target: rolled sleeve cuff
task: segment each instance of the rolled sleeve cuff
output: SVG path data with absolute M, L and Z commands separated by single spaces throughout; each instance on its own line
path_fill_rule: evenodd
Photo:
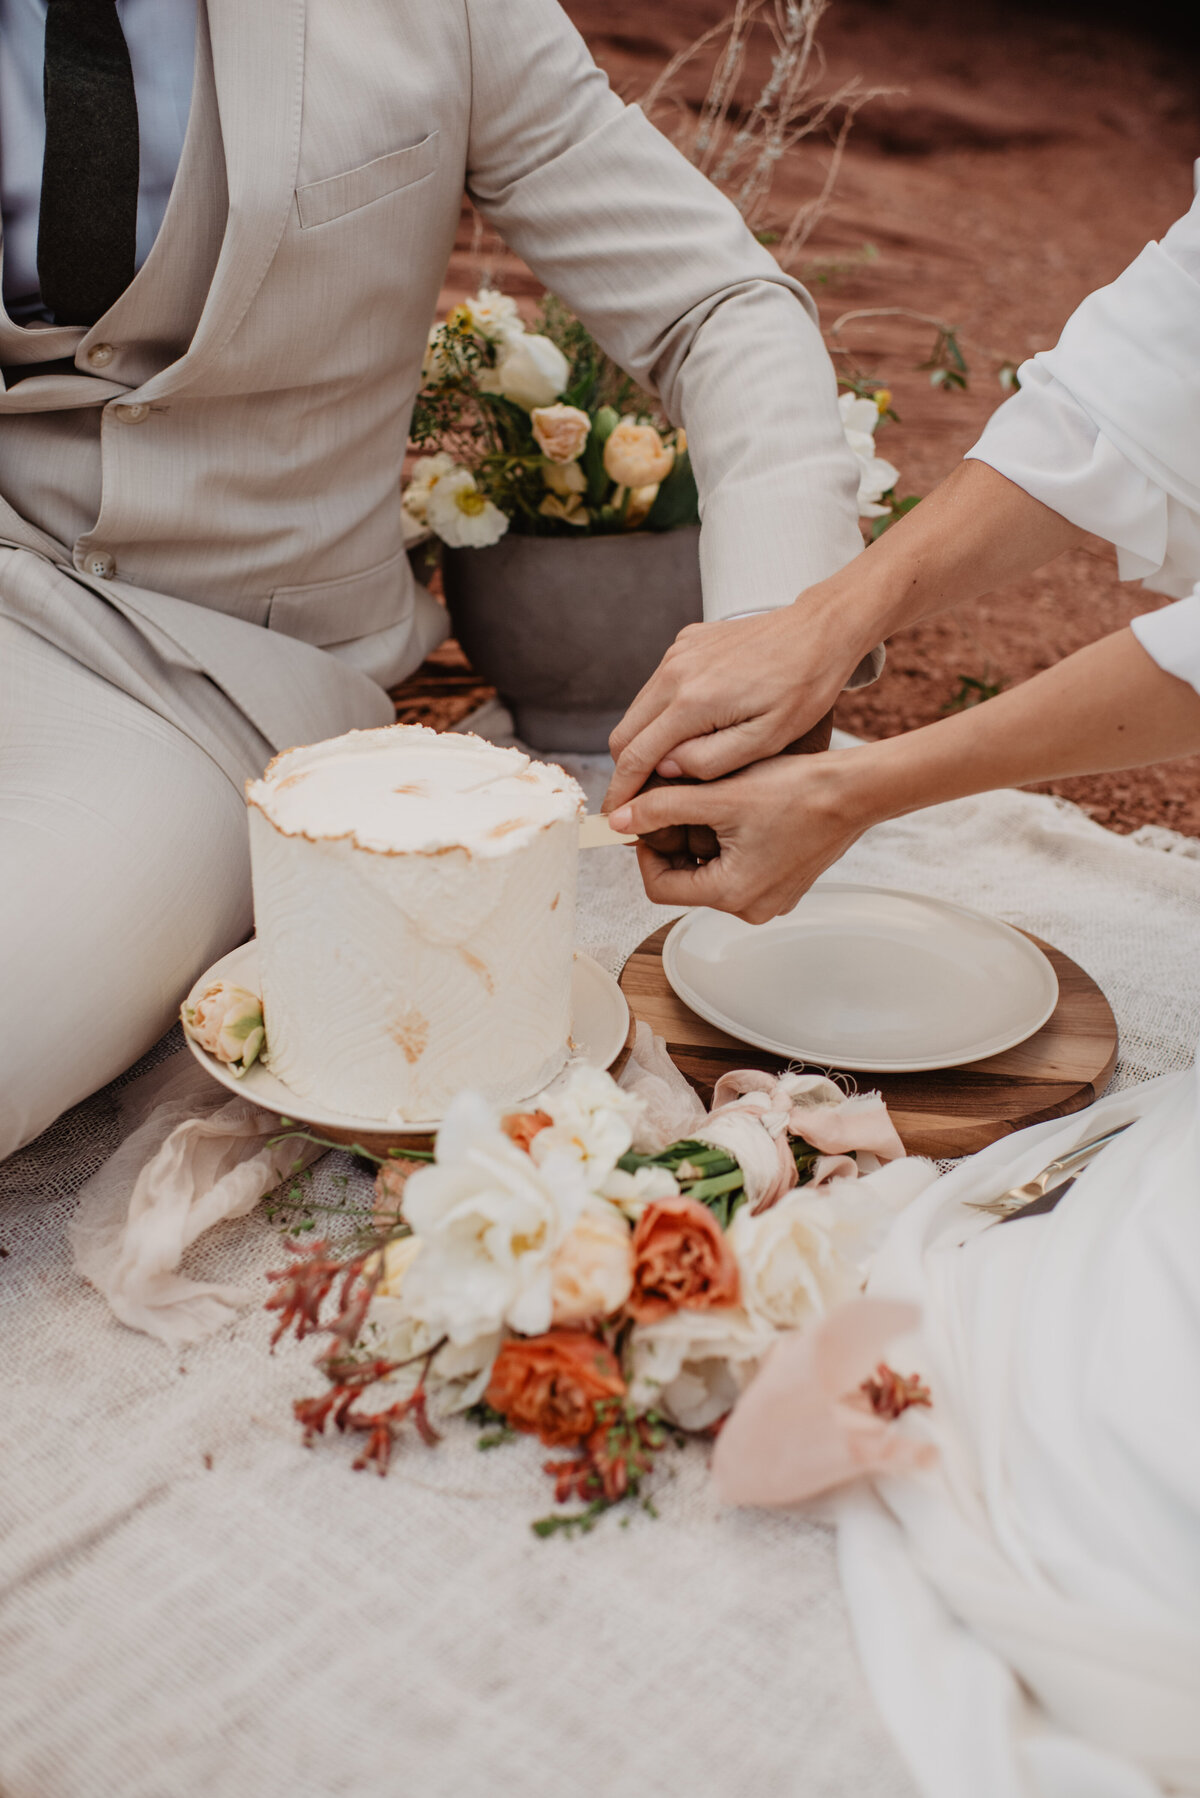
M 1200 587 L 1190 595 L 1155 612 L 1141 615 L 1132 621 L 1131 627 L 1138 641 L 1160 668 L 1186 682 L 1200 694 Z

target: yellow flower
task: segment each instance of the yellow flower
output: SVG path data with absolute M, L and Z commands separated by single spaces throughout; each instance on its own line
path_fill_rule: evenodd
M 878 388 L 874 394 L 874 401 L 881 416 L 891 407 L 893 395 L 888 388 Z

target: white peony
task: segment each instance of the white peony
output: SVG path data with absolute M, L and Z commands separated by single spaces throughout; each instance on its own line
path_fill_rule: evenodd
M 419 457 L 414 461 L 411 477 L 402 494 L 402 505 L 405 511 L 422 526 L 427 522 L 429 498 L 438 481 L 458 466 L 452 456 L 445 452 L 440 452 L 434 455 Z
M 568 1156 L 582 1168 L 589 1189 L 595 1191 L 615 1167 L 615 1163 L 631 1148 L 634 1127 L 642 1112 L 642 1100 L 623 1091 L 605 1070 L 583 1063 L 571 1069 L 533 1102 L 533 1108 L 549 1114 L 553 1124 L 539 1132 L 532 1140 L 530 1154 L 541 1164 L 556 1156 Z
M 858 512 L 860 517 L 871 518 L 887 516 L 890 509 L 877 503 L 884 493 L 893 489 L 899 477 L 899 470 L 875 453 L 874 433 L 880 414 L 875 401 L 845 391 L 839 397 L 838 403 L 846 439 L 859 464 Z
M 464 1093 L 453 1101 L 436 1138 L 437 1161 L 413 1173 L 405 1189 L 403 1214 L 422 1245 L 404 1274 L 404 1297 L 407 1310 L 457 1347 L 466 1345 L 506 1325 L 522 1334 L 538 1334 L 550 1328 L 552 1309 L 552 1267 L 555 1253 L 583 1211 L 589 1197 L 580 1161 L 570 1154 L 551 1154 L 538 1164 L 504 1134 L 494 1111 L 476 1094 Z
M 700 1430 L 722 1418 L 732 1407 L 774 1342 L 776 1333 L 763 1321 L 739 1307 L 699 1311 L 679 1310 L 651 1324 L 635 1326 L 627 1350 L 630 1401 L 638 1410 L 657 1409 L 685 1430 Z
M 506 341 L 524 333 L 524 326 L 520 318 L 516 301 L 494 289 L 484 287 L 474 296 L 463 301 L 462 306 L 473 330 L 480 336 L 490 341 Z
M 548 337 L 525 333 L 502 341 L 496 367 L 481 371 L 477 383 L 481 392 L 499 394 L 530 410 L 551 405 L 564 390 L 570 377 L 570 366 L 562 351 Z
M 613 1315 L 626 1303 L 632 1287 L 633 1267 L 631 1227 L 615 1207 L 600 1200 L 592 1201 L 556 1251 L 552 1268 L 552 1320 L 555 1327 L 577 1325 Z
M 480 492 L 474 477 L 466 468 L 459 467 L 439 478 L 428 494 L 426 512 L 428 524 L 438 537 L 450 547 L 487 547 L 497 542 L 509 529 L 509 521 L 506 515 Z
M 677 1197 L 680 1190 L 677 1181 L 669 1169 L 659 1166 L 645 1166 L 630 1173 L 615 1166 L 600 1184 L 599 1193 L 614 1204 L 633 1222 L 637 1222 L 648 1204 L 659 1200 Z

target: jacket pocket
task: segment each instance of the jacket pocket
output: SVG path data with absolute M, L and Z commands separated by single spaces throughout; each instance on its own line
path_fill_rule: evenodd
M 438 134 L 436 130 L 418 144 L 397 150 L 342 174 L 299 187 L 295 192 L 300 228 L 309 228 L 330 222 L 424 179 L 438 167 Z
M 322 583 L 278 589 L 270 597 L 267 619 L 268 628 L 318 646 L 343 643 L 391 628 L 409 618 L 413 607 L 413 580 L 404 549 L 370 569 Z

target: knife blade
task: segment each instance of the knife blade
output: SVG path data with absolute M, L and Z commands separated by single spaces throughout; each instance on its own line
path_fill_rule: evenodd
M 1075 1183 L 1077 1176 L 1072 1175 L 1040 1197 L 998 1219 L 996 1223 L 1007 1223 L 1018 1219 L 1042 1214 L 1053 1210 L 1065 1194 Z

